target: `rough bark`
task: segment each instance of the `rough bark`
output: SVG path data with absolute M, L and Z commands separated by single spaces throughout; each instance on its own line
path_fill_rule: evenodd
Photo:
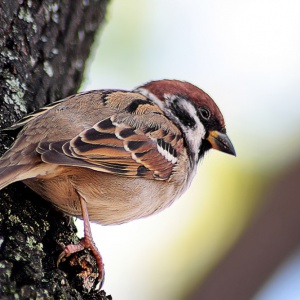
M 0 6 L 0 128 L 9 126 L 26 114 L 46 104 L 65 97 L 76 92 L 82 80 L 85 62 L 90 52 L 91 45 L 94 40 L 96 29 L 103 23 L 108 0 L 43 0 L 39 1 L 25 0 L 1 0 Z M 95 261 L 89 251 L 83 251 L 78 255 L 72 256 L 58 267 L 56 265 L 58 255 L 61 250 L 60 244 L 77 243 L 78 239 L 73 221 L 56 210 L 48 203 L 35 194 L 21 183 L 16 183 L 0 191 L 0 299 L 112 299 L 102 291 L 95 290 Z M 0 134 L 0 154 L 4 153 L 14 140 L 13 136 Z

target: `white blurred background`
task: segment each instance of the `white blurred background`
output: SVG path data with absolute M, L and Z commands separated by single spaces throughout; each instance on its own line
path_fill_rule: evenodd
M 237 152 L 237 158 L 213 151 L 200 163 L 197 176 L 190 190 L 170 208 L 158 215 L 119 226 L 105 227 L 93 224 L 92 228 L 96 243 L 104 259 L 106 271 L 105 291 L 112 294 L 114 300 L 148 300 L 152 299 L 175 300 L 185 299 L 224 254 L 242 232 L 259 205 L 258 198 L 273 177 L 299 157 L 300 109 L 300 2 L 291 0 L 227 0 L 184 0 L 163 1 L 159 0 L 112 0 L 107 17 L 107 23 L 100 34 L 91 57 L 82 90 L 109 88 L 131 89 L 147 81 L 167 78 L 187 80 L 205 90 L 216 102 L 224 115 L 228 132 Z M 300 299 L 299 279 L 300 273 L 300 258 L 296 255 L 283 266 L 257 295 L 256 300 Z M 83 224 L 78 220 L 80 231 Z

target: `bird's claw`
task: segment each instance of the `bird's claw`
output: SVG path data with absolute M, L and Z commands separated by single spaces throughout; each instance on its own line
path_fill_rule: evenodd
M 70 244 L 66 246 L 64 246 L 64 250 L 59 254 L 57 261 L 57 266 L 60 264 L 63 258 L 68 257 L 72 254 L 80 251 L 86 249 L 90 249 L 95 257 L 98 269 L 98 274 L 99 288 L 100 290 L 103 285 L 105 276 L 104 265 L 102 261 L 102 258 L 98 250 L 94 244 L 95 243 L 91 243 L 91 241 L 87 241 L 86 238 L 82 238 L 78 244 Z

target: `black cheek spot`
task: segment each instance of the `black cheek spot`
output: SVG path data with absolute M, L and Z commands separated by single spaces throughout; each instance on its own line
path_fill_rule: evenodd
M 170 107 L 174 115 L 180 120 L 182 124 L 186 127 L 194 128 L 196 124 L 195 120 L 192 118 L 188 112 L 178 105 L 178 101 L 174 101 L 171 105 Z

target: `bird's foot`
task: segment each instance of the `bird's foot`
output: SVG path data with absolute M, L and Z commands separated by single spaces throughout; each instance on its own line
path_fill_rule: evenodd
M 64 249 L 60 254 L 57 261 L 57 265 L 59 265 L 62 259 L 69 256 L 74 253 L 76 253 L 82 250 L 86 249 L 90 249 L 92 252 L 96 260 L 99 275 L 98 276 L 99 283 L 101 288 L 104 282 L 105 275 L 104 266 L 103 262 L 102 257 L 93 240 L 92 240 L 87 237 L 83 237 L 78 244 L 70 244 L 64 247 Z

